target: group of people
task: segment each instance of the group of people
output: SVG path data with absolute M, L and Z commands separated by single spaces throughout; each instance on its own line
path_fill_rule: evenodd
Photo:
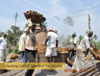
M 79 71 L 83 69 L 83 71 L 86 67 L 85 57 L 86 57 L 89 51 L 96 57 L 94 58 L 99 58 L 99 57 L 92 49 L 92 47 L 94 47 L 92 43 L 90 38 L 92 37 L 93 33 L 93 31 L 91 30 L 87 30 L 86 32 L 86 36 L 82 39 L 79 45 L 78 44 L 78 40 L 76 36 L 76 33 L 73 33 L 72 36 L 71 40 L 65 45 L 65 46 L 69 44 L 69 43 L 73 43 L 74 47 L 74 50 L 72 51 L 71 58 L 72 59 L 74 63 L 72 67 L 73 71 L 74 72 Z M 75 58 L 73 57 L 76 56 Z
M 90 38 L 92 37 L 93 33 L 93 31 L 91 30 L 87 30 L 86 32 L 86 36 L 82 39 L 79 45 L 78 44 L 78 38 L 76 37 L 76 33 L 73 33 L 72 36 L 71 40 L 64 46 L 66 46 L 71 43 L 73 43 L 74 47 L 74 50 L 72 52 L 71 57 L 74 63 L 72 67 L 72 69 L 77 69 L 78 72 L 81 69 L 85 69 L 86 67 L 85 61 L 85 57 L 88 53 L 89 50 L 92 54 L 94 54 L 97 59 L 99 57 L 96 53 L 91 50 L 91 47 L 93 47 L 92 42 L 91 44 Z M 40 25 L 41 29 L 36 31 L 35 28 L 36 28 L 36 24 L 32 22 L 31 23 L 31 19 L 32 18 L 28 19 L 28 24 L 29 24 L 28 28 L 24 29 L 24 33 L 21 35 L 19 43 L 19 50 L 22 51 L 21 56 L 22 56 L 21 61 L 22 62 L 27 62 L 28 59 L 29 61 L 30 62 L 35 62 L 35 55 L 37 51 L 36 50 L 36 34 L 41 32 L 44 31 L 43 27 L 40 22 Z M 48 31 L 47 36 L 45 42 L 45 46 L 47 46 L 46 54 L 45 55 L 47 58 L 48 62 L 55 62 L 55 57 L 57 56 L 57 52 L 56 49 L 58 46 L 58 37 L 56 33 L 55 34 L 56 30 L 55 28 L 49 28 L 49 33 Z M 34 69 L 30 70 L 27 70 L 25 76 L 32 76 L 32 74 L 34 71 Z M 76 56 L 74 59 L 75 54 Z
M 31 23 L 31 19 L 28 19 L 28 24 L 29 24 L 28 28 L 25 28 L 23 33 L 20 37 L 19 46 L 19 51 L 21 51 L 21 62 L 27 62 L 28 59 L 30 63 L 31 62 L 35 62 L 35 56 L 37 51 L 36 50 L 36 34 L 41 32 L 45 30 L 44 29 L 42 25 L 41 26 L 41 22 L 40 25 L 41 29 L 39 30 L 35 30 L 36 26 L 36 24 L 32 22 Z M 51 62 L 52 59 L 52 62 L 56 61 L 55 60 L 55 56 L 57 56 L 56 48 L 58 45 L 58 37 L 56 33 L 55 34 L 56 30 L 55 28 L 50 28 L 48 33 L 47 36 L 45 43 L 45 47 L 46 45 L 47 47 L 46 55 L 45 55 L 47 58 L 48 62 Z M 27 70 L 25 74 L 25 76 L 32 76 L 32 74 L 34 71 L 34 69 L 30 70 Z M 51 56 L 51 59 L 50 58 Z
M 41 29 L 39 30 L 35 30 L 36 26 L 36 23 L 34 23 L 30 20 L 32 19 L 30 17 L 28 20 L 28 26 L 29 24 L 28 28 L 25 28 L 23 33 L 20 37 L 19 45 L 19 49 L 21 52 L 21 62 L 27 62 L 27 60 L 30 62 L 35 62 L 35 56 L 37 52 L 36 49 L 36 34 L 41 32 L 45 30 L 44 29 L 42 25 L 41 26 L 41 22 L 40 25 Z M 71 58 L 72 59 L 74 63 L 72 67 L 72 69 L 77 69 L 78 72 L 81 69 L 85 69 L 86 67 L 85 61 L 85 57 L 88 53 L 89 51 L 97 58 L 99 57 L 96 53 L 91 50 L 91 46 L 92 48 L 93 46 L 90 40 L 90 36 L 91 38 L 93 34 L 93 31 L 91 30 L 87 30 L 86 32 L 86 36 L 82 39 L 79 45 L 78 44 L 78 38 L 76 37 L 76 33 L 73 33 L 72 36 L 71 40 L 64 46 L 66 46 L 71 43 L 73 43 L 74 47 L 74 50 L 72 51 Z M 56 55 L 57 57 L 57 53 L 56 49 L 58 46 L 58 35 L 54 32 L 56 32 L 56 29 L 54 28 L 49 28 L 49 33 L 48 31 L 47 36 L 45 42 L 45 46 L 47 46 L 46 54 L 45 55 L 47 58 L 48 62 L 53 62 L 54 64 L 55 60 Z M 4 56 L 7 63 L 8 62 L 10 61 L 8 56 L 7 45 L 7 37 L 6 39 L 7 35 L 5 33 L 1 39 L 0 37 L 0 62 L 4 62 Z M 30 69 L 26 71 L 25 76 L 32 76 L 32 74 L 34 71 L 34 69 L 30 70 Z M 75 54 L 76 56 L 74 59 Z

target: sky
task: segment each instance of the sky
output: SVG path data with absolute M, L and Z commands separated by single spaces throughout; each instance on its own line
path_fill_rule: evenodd
M 100 0 L 0 0 L 0 31 L 7 32 L 5 31 L 9 30 L 12 25 L 15 25 L 15 15 L 17 11 L 18 16 L 16 26 L 19 26 L 21 30 L 23 30 L 25 26 L 26 22 L 27 24 L 27 19 L 25 17 L 23 13 L 27 11 L 32 10 L 36 11 L 42 14 L 46 18 L 47 26 L 48 24 L 47 29 L 50 29 L 48 28 L 53 27 L 57 29 L 59 35 L 65 35 L 65 38 L 68 35 L 72 35 L 72 34 L 74 31 L 77 35 L 78 38 L 80 35 L 85 36 L 85 31 L 89 29 L 88 26 L 88 13 L 90 16 L 90 22 L 91 28 L 98 37 L 98 40 L 100 40 L 100 36 L 99 32 L 100 26 L 100 13 Z M 68 23 L 64 23 L 64 19 L 68 17 L 70 17 L 73 21 L 73 26 L 69 25 Z

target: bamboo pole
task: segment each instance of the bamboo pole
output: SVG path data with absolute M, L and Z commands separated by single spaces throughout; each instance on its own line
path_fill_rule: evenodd
M 90 15 L 88 15 L 89 23 L 88 22 L 89 29 L 91 29 L 90 22 Z M 95 46 L 93 41 L 93 37 L 91 37 L 92 42 L 93 46 Z

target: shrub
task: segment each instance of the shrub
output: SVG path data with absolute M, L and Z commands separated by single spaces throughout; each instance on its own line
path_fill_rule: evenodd
M 15 49 L 14 47 L 14 53 L 17 54 L 21 54 L 21 51 L 19 51 L 19 45 L 16 45 Z
M 8 53 L 14 52 L 13 51 L 10 47 L 8 50 Z

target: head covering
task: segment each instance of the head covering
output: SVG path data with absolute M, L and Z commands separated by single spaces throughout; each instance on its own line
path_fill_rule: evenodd
M 52 26 L 51 28 L 50 26 L 49 31 L 53 30 Z
M 76 35 L 75 31 L 72 35 L 76 36 Z
M 57 29 L 53 28 L 53 31 L 56 32 L 56 30 Z
M 93 33 L 93 31 L 91 30 L 87 30 L 86 33 L 87 34 Z

